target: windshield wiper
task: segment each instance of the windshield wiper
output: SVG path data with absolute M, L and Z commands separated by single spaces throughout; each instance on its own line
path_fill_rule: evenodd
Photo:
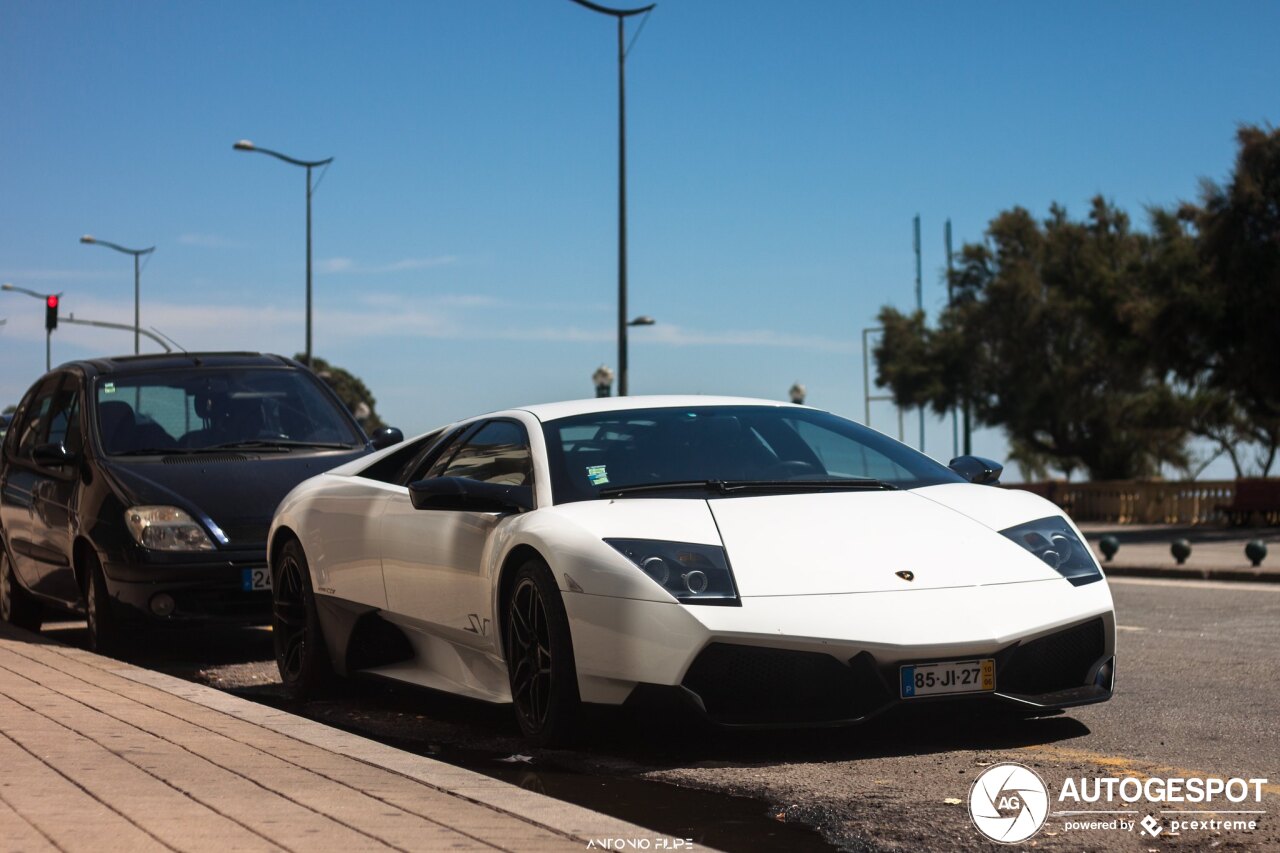
M 278 448 L 282 449 L 295 448 L 354 449 L 352 445 L 334 442 L 305 441 L 286 439 L 246 439 L 198 448 L 199 452 L 243 448 Z
M 843 478 L 839 479 L 809 480 L 709 480 L 635 484 L 602 489 L 599 494 L 602 498 L 663 491 L 688 490 L 712 491 L 723 495 L 748 492 L 846 490 L 862 491 L 873 490 L 896 490 L 896 486 L 876 479 L 868 478 Z
M 131 456 L 154 455 L 174 455 L 187 454 L 193 452 L 191 449 L 185 448 L 172 447 L 170 448 L 142 448 L 113 452 L 108 453 L 112 456 Z

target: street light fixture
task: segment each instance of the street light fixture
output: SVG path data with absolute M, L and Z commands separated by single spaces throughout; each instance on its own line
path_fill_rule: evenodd
M 572 0 L 577 4 L 593 11 L 614 17 L 617 22 L 619 112 L 619 202 L 618 285 L 619 292 L 618 305 L 618 384 L 619 396 L 626 396 L 628 391 L 627 330 L 627 286 L 626 177 L 625 90 L 625 65 L 624 18 L 652 11 L 656 3 L 633 9 L 612 9 L 587 0 Z
M 312 168 L 329 165 L 334 158 L 330 157 L 322 160 L 310 161 L 297 159 L 272 150 L 256 146 L 251 141 L 242 139 L 233 144 L 233 149 L 239 151 L 256 152 L 268 155 L 287 163 L 305 168 L 306 172 L 306 323 L 305 362 L 309 368 L 312 363 L 312 223 L 311 201 L 313 192 L 312 179 Z
M 140 257 L 155 251 L 155 246 L 144 249 L 130 249 L 109 241 L 102 240 L 86 234 L 79 239 L 82 244 L 99 245 L 133 256 L 135 277 L 135 314 L 133 327 L 135 331 L 135 355 L 140 354 L 140 338 L 136 330 L 140 328 Z
M 62 293 L 50 294 L 41 293 L 9 283 L 0 284 L 0 290 L 21 293 L 45 302 L 47 315 L 46 324 L 46 371 L 51 370 L 51 333 L 53 328 L 48 321 L 49 312 L 51 312 L 56 326 L 57 309 Z

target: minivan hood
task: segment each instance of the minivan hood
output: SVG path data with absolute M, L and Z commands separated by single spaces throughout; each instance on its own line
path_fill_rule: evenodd
M 1058 579 L 1062 577 L 999 532 L 952 507 L 905 491 L 829 492 L 726 498 L 709 500 L 741 597 L 858 593 L 1013 583 Z
M 295 450 L 278 454 L 235 453 L 178 455 L 141 458 L 103 458 L 103 466 L 122 493 L 120 498 L 127 506 L 148 505 L 171 505 L 184 509 L 207 527 L 216 527 L 224 536 L 225 542 L 215 535 L 213 540 L 223 547 L 263 547 L 274 510 L 286 494 L 301 481 L 366 454 L 366 449 L 315 452 Z

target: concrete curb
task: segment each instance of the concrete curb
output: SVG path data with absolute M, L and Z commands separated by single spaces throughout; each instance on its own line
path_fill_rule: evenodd
M 1114 566 L 1103 563 L 1102 568 L 1107 577 L 1137 577 L 1167 579 L 1249 582 L 1273 584 L 1280 583 L 1280 573 L 1273 570 L 1259 569 L 1203 568 L 1158 566 Z

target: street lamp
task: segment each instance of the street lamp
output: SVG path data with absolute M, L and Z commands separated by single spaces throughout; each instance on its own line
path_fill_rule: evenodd
M 103 246 L 133 256 L 135 277 L 135 314 L 133 326 L 135 330 L 135 355 L 140 354 L 140 339 L 137 331 L 140 327 L 140 257 L 155 251 L 155 246 L 144 249 L 130 249 L 108 241 L 98 239 L 86 234 L 79 239 L 82 244 Z
M 638 8 L 621 10 L 608 8 L 587 0 L 572 0 L 577 4 L 593 11 L 614 17 L 617 22 L 619 112 L 619 202 L 618 285 L 619 292 L 618 305 L 618 382 L 619 396 L 626 396 L 628 392 L 627 330 L 627 242 L 626 219 L 625 66 L 624 18 L 651 11 L 657 3 Z
M 306 325 L 305 362 L 309 368 L 312 363 L 312 224 L 311 202 L 313 191 L 311 176 L 313 168 L 329 165 L 334 158 L 312 161 L 299 160 L 269 149 L 256 146 L 250 141 L 242 139 L 233 144 L 233 150 L 252 152 L 256 151 L 276 158 L 287 163 L 305 168 L 306 172 Z
M 0 284 L 0 290 L 22 293 L 45 302 L 46 306 L 46 371 L 51 370 L 51 332 L 56 324 L 57 310 L 62 293 L 52 294 L 44 294 L 8 283 Z M 53 323 L 49 322 L 52 317 Z

